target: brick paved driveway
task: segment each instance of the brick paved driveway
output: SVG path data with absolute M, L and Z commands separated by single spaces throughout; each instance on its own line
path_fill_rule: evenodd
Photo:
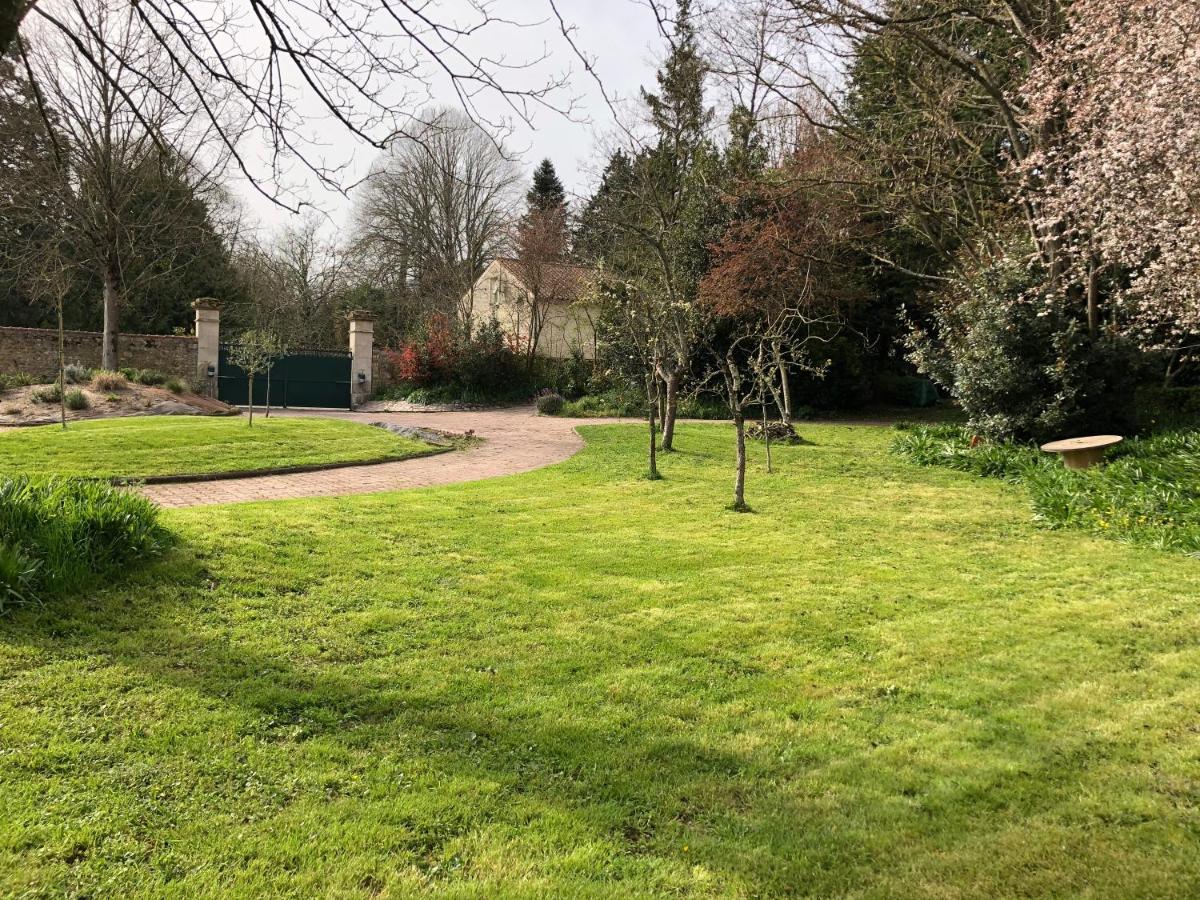
M 459 433 L 473 430 L 484 442 L 474 449 L 388 463 L 307 473 L 258 476 L 232 480 L 149 485 L 140 488 L 147 496 L 166 507 L 184 507 L 263 500 L 361 494 L 477 480 L 533 470 L 568 458 L 584 446 L 575 426 L 619 420 L 588 419 L 582 420 L 538 416 L 532 406 L 483 411 L 390 413 L 326 411 L 271 412 L 275 415 L 333 416 L 363 422 L 383 421 L 419 426 Z

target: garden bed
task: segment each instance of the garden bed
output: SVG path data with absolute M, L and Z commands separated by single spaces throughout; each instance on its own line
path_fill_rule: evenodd
M 1105 537 L 1200 555 L 1200 431 L 1181 431 L 1128 440 L 1107 451 L 1108 464 L 1082 470 L 1068 470 L 1057 455 L 1048 454 L 1029 444 L 980 440 L 962 426 L 903 427 L 893 447 L 898 454 L 922 466 L 941 466 L 1022 485 L 1028 491 L 1036 521 L 1050 527 L 1084 530 Z
M 66 409 L 67 422 L 92 419 L 149 416 L 216 416 L 237 414 L 236 409 L 218 400 L 192 392 L 183 383 L 163 377 L 159 384 L 147 384 L 117 376 L 98 376 L 94 378 L 89 373 L 74 383 L 68 381 L 66 388 L 67 399 L 76 407 Z M 61 422 L 61 412 L 57 384 L 12 384 L 6 388 L 0 382 L 0 426 L 32 426 Z

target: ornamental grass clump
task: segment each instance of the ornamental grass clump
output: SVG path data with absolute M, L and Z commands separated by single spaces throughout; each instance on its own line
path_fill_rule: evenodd
M 0 611 L 19 603 L 40 601 L 76 590 L 101 578 L 108 578 L 158 554 L 169 544 L 169 533 L 159 524 L 157 507 L 144 497 L 97 481 L 81 479 L 16 477 L 0 479 Z
M 999 443 L 976 439 L 968 430 L 954 425 L 906 428 L 893 443 L 894 452 L 921 466 L 941 466 L 1021 484 L 1029 491 L 1035 520 L 1052 528 L 1073 528 L 1124 541 L 1200 555 L 1200 431 L 1173 432 L 1126 441 L 1110 451 L 1107 464 L 1084 470 L 1067 470 L 1057 458 L 1041 452 L 1036 446 L 1009 442 Z
M 120 372 L 100 370 L 93 373 L 92 386 L 97 390 L 109 392 L 123 389 L 128 386 L 128 381 L 125 375 Z

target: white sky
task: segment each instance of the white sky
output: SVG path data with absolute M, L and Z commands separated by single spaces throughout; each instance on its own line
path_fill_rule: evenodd
M 569 89 L 558 97 L 560 106 L 573 99 L 576 109 L 570 119 L 548 108 L 535 111 L 531 128 L 517 121 L 505 143 L 529 172 L 543 157 L 550 157 L 570 194 L 587 194 L 605 160 L 598 148 L 615 129 L 614 118 L 597 85 L 567 44 L 546 0 L 495 0 L 491 13 L 523 22 L 541 22 L 535 27 L 505 27 L 502 22 L 482 32 L 491 54 L 502 49 L 511 62 L 547 57 L 540 67 L 521 76 L 538 85 L 557 75 L 569 74 Z M 652 12 L 637 0 L 559 0 L 559 10 L 567 21 L 578 28 L 573 37 L 580 50 L 595 60 L 594 67 L 611 99 L 637 100 L 639 86 L 650 86 L 664 45 Z M 348 164 L 343 183 L 350 184 L 363 176 L 378 152 L 314 110 L 310 126 L 324 159 Z M 351 200 L 340 193 L 322 188 L 314 177 L 301 180 L 298 168 L 292 175 L 295 192 L 328 215 L 332 234 L 347 224 Z M 233 178 L 231 186 L 251 219 L 268 235 L 293 220 L 292 214 L 269 201 L 244 183 Z M 482 116 L 499 118 L 506 112 L 498 98 L 485 98 L 479 103 Z M 434 104 L 453 105 L 456 100 L 447 87 L 434 88 Z M 443 0 L 435 6 L 452 9 L 461 0 Z

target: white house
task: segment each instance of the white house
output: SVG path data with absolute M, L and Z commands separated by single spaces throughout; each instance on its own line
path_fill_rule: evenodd
M 565 263 L 539 265 L 542 299 L 545 310 L 544 323 L 538 338 L 536 354 L 561 359 L 569 357 L 575 346 L 586 358 L 591 359 L 596 356 L 596 326 L 599 309 L 586 302 L 587 291 L 595 272 L 593 268 Z M 527 299 L 531 291 L 523 279 L 521 261 L 499 257 L 487 267 L 470 291 L 470 306 L 474 322 L 488 321 L 494 315 L 505 332 L 515 337 L 523 347 L 528 342 L 530 309 Z

